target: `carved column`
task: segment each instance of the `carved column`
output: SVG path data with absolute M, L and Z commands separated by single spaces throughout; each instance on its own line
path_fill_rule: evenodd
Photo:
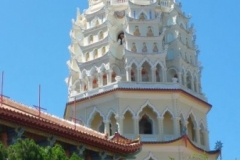
M 125 68 L 126 70 L 126 81 L 131 82 L 131 66 L 130 68 L 129 66 Z
M 134 131 L 135 137 L 138 137 L 139 133 L 139 117 L 133 117 L 134 121 Z
M 84 92 L 84 88 L 85 84 L 84 82 L 80 80 L 80 93 L 83 93 Z
M 88 76 L 88 90 L 92 90 L 92 85 L 93 77 L 92 76 Z
M 184 82 L 184 86 L 187 87 L 187 85 L 186 76 L 188 75 L 184 74 L 183 76 Z
M 180 117 L 174 117 L 173 119 L 172 117 L 174 129 L 174 136 L 175 138 L 180 137 L 181 133 L 180 132 L 180 127 L 179 123 Z
M 140 68 L 137 68 L 138 75 L 137 80 L 138 82 L 142 82 L 142 67 L 138 67 Z
M 179 84 L 182 84 L 183 86 L 182 77 L 182 73 L 180 72 L 178 72 L 178 76 Z
M 117 119 L 118 127 L 118 134 L 119 132 L 122 136 L 123 132 L 123 121 L 124 117 L 122 116 L 116 116 L 115 118 Z
M 167 82 L 167 68 L 163 68 L 162 70 L 163 72 L 163 76 L 162 74 L 163 78 L 163 82 Z
M 201 132 L 200 127 L 196 127 L 194 128 L 196 136 L 196 140 L 197 144 L 201 144 L 200 133 Z
M 104 120 L 104 133 L 109 135 L 110 137 L 110 132 L 109 127 L 110 121 L 106 120 Z
M 158 138 L 159 141 L 163 141 L 164 139 L 164 134 L 163 125 L 163 121 L 164 117 L 157 117 L 158 121 L 159 137 Z
M 98 72 L 98 86 L 101 87 L 103 86 L 103 73 L 102 72 Z
M 156 82 L 156 68 L 154 67 L 155 68 L 151 68 L 152 77 L 150 78 L 152 78 L 152 82 Z
M 208 130 L 204 130 L 203 133 L 204 139 L 204 143 L 207 151 L 208 149 L 209 151 L 209 131 Z
M 109 69 L 111 70 L 108 70 L 107 79 L 107 84 L 111 84 L 112 82 L 112 74 L 113 70 Z

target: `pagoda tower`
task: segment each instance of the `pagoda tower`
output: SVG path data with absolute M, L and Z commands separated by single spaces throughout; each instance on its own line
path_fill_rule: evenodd
M 80 13 L 78 8 L 76 20 L 72 20 L 72 28 L 70 35 L 72 42 L 69 47 L 70 59 L 67 63 L 69 70 L 69 76 L 66 80 L 68 87 L 68 102 L 66 106 L 64 117 L 70 120 L 75 115 L 78 123 L 106 134 L 109 139 L 117 132 L 126 138 L 133 139 L 141 138 L 142 148 L 140 153 L 136 155 L 136 160 L 168 160 L 170 156 L 176 160 L 184 160 L 198 156 L 207 156 L 210 160 L 217 159 L 220 150 L 209 151 L 209 132 L 207 120 L 207 114 L 211 107 L 201 89 L 201 72 L 202 68 L 198 60 L 199 51 L 195 41 L 196 37 L 193 25 L 188 24 L 190 17 L 185 15 L 181 8 L 181 4 L 173 0 L 89 0 L 89 8 Z

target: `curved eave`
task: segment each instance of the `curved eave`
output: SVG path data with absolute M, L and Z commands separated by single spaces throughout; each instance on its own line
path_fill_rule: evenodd
M 181 144 L 186 147 L 188 148 L 192 148 L 196 151 L 197 151 L 208 154 L 209 155 L 219 155 L 221 152 L 221 150 L 212 150 L 212 151 L 201 149 L 203 148 L 200 148 L 191 142 L 191 141 L 188 137 L 187 135 L 184 135 L 180 137 L 179 138 L 168 141 L 161 142 L 157 141 L 153 142 L 142 142 L 143 146 L 145 144 L 152 144 L 167 145 L 171 145 L 171 144 L 175 145 L 175 143 Z
M 140 8 L 144 7 L 148 7 L 149 8 L 150 7 L 154 7 L 157 3 L 157 1 L 153 2 L 155 3 L 143 4 L 139 4 L 131 2 L 131 0 L 128 0 L 128 2 L 129 6 L 134 7 L 142 7 Z
M 14 111 L 6 108 L 0 107 L 0 119 L 6 121 L 15 125 L 20 125 L 20 126 L 32 129 L 53 135 L 65 138 L 75 142 L 82 143 L 88 146 L 90 146 L 94 148 L 103 150 L 107 151 L 111 153 L 123 155 L 126 154 L 133 154 L 138 151 L 141 147 L 141 143 L 125 144 L 115 142 L 102 138 L 92 135 L 87 132 L 79 131 L 72 129 L 74 128 L 67 127 L 63 125 L 52 122 L 47 119 L 33 115 L 26 114 L 19 112 Z

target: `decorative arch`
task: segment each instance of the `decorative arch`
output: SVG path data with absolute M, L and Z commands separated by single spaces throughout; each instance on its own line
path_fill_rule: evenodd
M 98 39 L 100 40 L 104 39 L 104 34 L 102 30 L 98 32 Z
M 168 67 L 167 74 L 167 81 L 169 82 L 173 82 L 173 78 L 178 78 L 178 69 L 174 67 L 170 67 L 169 69 Z
M 173 113 L 167 106 L 166 110 L 165 108 L 161 115 L 162 118 L 166 112 L 169 112 L 173 119 L 174 115 Z
M 87 121 L 87 126 L 90 127 L 90 124 L 92 120 L 96 113 L 99 113 L 100 115 L 103 119 L 104 121 L 105 119 L 105 117 L 103 113 L 96 107 L 95 106 L 92 112 L 91 112 Z
M 106 120 L 109 120 L 112 115 L 116 116 L 116 112 L 112 109 L 111 108 L 106 117 Z
M 93 66 L 90 70 L 90 74 L 92 75 L 98 71 L 98 68 L 95 66 Z
M 131 66 L 134 64 L 138 67 L 138 62 L 134 59 L 132 60 L 131 61 L 128 65 Z
M 187 120 L 191 117 L 194 122 L 194 127 L 197 127 L 197 119 L 194 113 L 193 113 L 192 109 L 191 109 L 187 116 L 186 120 Z
M 127 106 L 122 113 L 123 118 L 125 114 L 128 110 L 132 115 L 134 118 L 135 114 L 133 110 L 132 111 L 131 107 Z
M 148 18 L 147 14 L 148 15 L 144 10 L 141 10 L 139 14 L 138 15 L 138 19 L 141 20 L 147 20 Z
M 160 117 L 158 111 L 155 107 L 155 106 L 150 103 L 148 99 L 140 108 L 137 113 L 136 116 L 139 117 L 139 115 L 143 110 L 144 108 L 148 106 L 156 113 L 158 117 Z
M 84 70 L 81 72 L 81 78 L 85 78 L 87 76 L 88 72 L 86 69 L 82 69 Z
M 174 37 L 173 32 L 172 34 L 171 32 L 167 34 L 166 41 L 168 43 L 173 41 L 174 39 Z
M 153 67 L 155 67 L 159 64 L 163 69 L 165 66 L 162 61 L 158 60 L 153 64 Z
M 146 160 L 152 160 L 150 159 L 155 160 L 159 160 L 151 153 L 153 152 L 149 152 L 148 156 L 145 158 L 143 159 Z
M 153 66 L 151 60 L 149 58 L 145 57 L 144 58 L 140 63 L 138 67 L 140 67 L 144 64 L 142 63 L 146 63 L 144 62 L 150 63 L 148 64 L 152 67 Z

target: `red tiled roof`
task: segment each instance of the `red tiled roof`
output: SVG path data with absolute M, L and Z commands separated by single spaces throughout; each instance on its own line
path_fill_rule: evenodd
M 0 106 L 0 119 L 25 127 L 38 130 L 47 133 L 77 142 L 82 143 L 88 146 L 96 148 L 117 154 L 129 154 L 134 153 L 141 148 L 141 142 L 131 143 L 124 143 L 113 141 L 106 139 L 106 135 L 80 125 L 77 126 L 75 130 L 75 124 L 69 121 L 52 116 L 46 113 L 42 112 L 40 117 L 38 116 L 38 112 L 37 110 L 16 102 L 6 98 L 3 98 L 3 102 Z

